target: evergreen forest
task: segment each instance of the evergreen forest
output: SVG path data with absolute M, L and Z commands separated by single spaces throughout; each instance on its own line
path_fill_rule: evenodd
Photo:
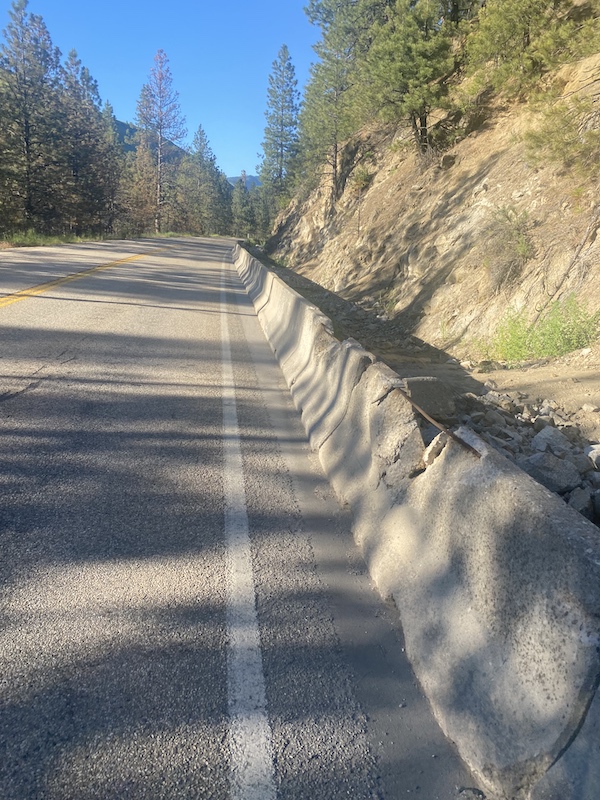
M 297 193 L 311 190 L 318 183 L 328 186 L 334 204 L 353 168 L 357 183 L 368 153 L 352 153 L 352 169 L 347 169 L 348 143 L 361 128 L 374 123 L 405 128 L 409 145 L 425 160 L 467 134 L 484 98 L 491 94 L 514 101 L 536 98 L 548 104 L 548 123 L 556 132 L 537 144 L 538 150 L 566 145 L 594 164 L 600 152 L 598 121 L 581 125 L 586 109 L 569 109 L 545 91 L 545 77 L 561 65 L 600 51 L 600 0 L 309 0 L 305 12 L 321 33 L 309 80 L 302 93 L 298 89 L 292 57 L 283 44 L 268 76 L 264 137 L 258 172 L 260 185 L 249 187 L 243 174 L 233 188 L 220 169 L 202 126 L 195 133 L 191 146 L 183 146 L 187 133 L 166 54 L 159 49 L 138 101 L 136 119 L 128 127 L 118 123 L 109 103 L 101 103 L 97 84 L 73 50 L 64 58 L 54 45 L 42 18 L 28 11 L 28 0 L 14 0 L 0 53 L 0 239 L 32 231 L 46 235 L 128 236 L 171 231 L 202 235 L 229 234 L 265 241 L 276 216 Z M 435 111 L 438 123 L 430 124 Z
M 551 141 L 569 141 L 573 157 L 600 156 L 600 134 L 597 115 L 583 108 L 576 113 L 552 94 L 548 77 L 563 64 L 600 52 L 600 0 L 311 0 L 305 12 L 322 33 L 316 48 L 318 60 L 313 66 L 300 110 L 296 156 L 289 169 L 291 191 L 312 188 L 317 180 L 328 184 L 333 205 L 341 193 L 350 172 L 357 184 L 368 179 L 368 170 L 360 165 L 368 162 L 368 153 L 353 152 L 345 146 L 360 129 L 373 124 L 405 129 L 407 143 L 427 162 L 473 130 L 485 104 L 492 96 L 505 102 L 533 101 L 543 108 L 561 134 L 557 137 L 548 129 L 546 140 L 536 143 L 539 152 Z M 435 111 L 437 124 L 430 124 Z
M 233 233 L 232 198 L 234 190 L 218 166 L 205 133 L 200 125 L 189 148 L 181 145 L 187 133 L 166 55 L 161 49 L 157 52 L 146 84 L 141 87 L 134 124 L 119 124 L 108 101 L 102 105 L 97 84 L 73 49 L 64 60 L 41 17 L 28 11 L 28 0 L 14 0 L 0 53 L 0 238 L 18 242 L 38 241 L 37 237 L 130 236 L 171 231 L 202 235 Z

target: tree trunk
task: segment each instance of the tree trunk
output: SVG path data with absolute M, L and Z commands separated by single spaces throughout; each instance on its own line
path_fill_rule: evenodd
M 331 198 L 332 202 L 331 205 L 332 211 L 338 196 L 338 154 L 339 147 L 337 137 L 335 137 L 332 143 L 331 154 L 332 181 L 331 192 Z
M 161 233 L 162 190 L 163 176 L 162 177 L 163 165 L 163 145 L 162 138 L 159 134 L 159 138 L 157 152 L 157 187 L 156 200 L 155 223 L 155 233 Z
M 428 119 L 427 112 L 422 112 L 418 114 L 414 113 L 411 116 L 411 123 L 415 140 L 419 151 L 422 155 L 427 152 L 429 148 L 428 125 Z

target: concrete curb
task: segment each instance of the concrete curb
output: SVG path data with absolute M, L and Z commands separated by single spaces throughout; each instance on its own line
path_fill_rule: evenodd
M 381 593 L 395 599 L 403 625 L 408 655 L 441 726 L 492 797 L 508 800 L 597 800 L 600 795 L 600 699 L 595 697 L 600 677 L 600 539 L 598 529 L 466 429 L 458 433 L 482 455 L 480 459 L 450 440 L 439 438 L 425 460 L 419 417 L 405 397 L 393 388 L 400 378 L 354 341 L 338 342 L 329 319 L 240 247 L 233 255 L 266 335 L 276 355 L 310 439 L 339 498 L 353 509 L 354 533 Z

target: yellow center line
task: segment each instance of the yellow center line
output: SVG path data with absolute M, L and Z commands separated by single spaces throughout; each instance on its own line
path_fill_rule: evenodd
M 109 263 L 84 270 L 41 284 L 28 288 L 6 296 L 0 300 L 0 308 L 5 307 L 29 298 L 46 292 L 56 287 L 88 276 L 100 271 L 140 259 L 148 255 L 164 252 L 167 248 L 162 248 L 164 249 L 151 251 L 117 260 Z

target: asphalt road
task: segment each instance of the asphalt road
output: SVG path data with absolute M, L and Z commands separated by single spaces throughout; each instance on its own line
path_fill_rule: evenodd
M 352 542 L 348 517 L 338 508 L 308 446 L 276 365 L 230 260 L 231 241 L 183 239 L 107 243 L 0 252 L 0 800 L 75 800 L 225 798 L 240 800 L 421 797 L 425 800 L 448 800 L 474 784 L 436 725 L 406 661 L 396 613 L 375 594 Z

